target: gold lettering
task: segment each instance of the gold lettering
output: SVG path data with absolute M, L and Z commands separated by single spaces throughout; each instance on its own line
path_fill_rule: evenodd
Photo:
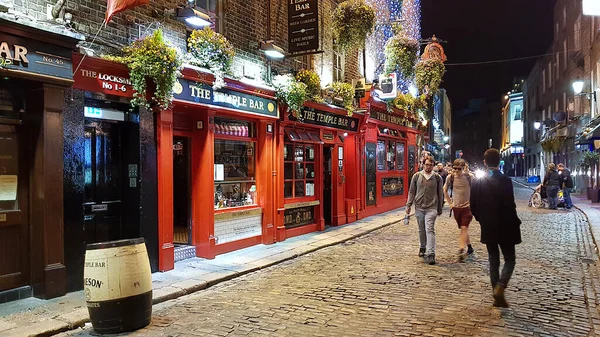
M 26 48 L 22 46 L 18 45 L 14 45 L 15 53 L 14 59 L 17 61 L 24 63 L 29 63 L 29 62 L 26 56 L 28 52 Z
M 4 57 L 8 59 L 12 59 L 12 55 L 11 54 L 10 49 L 7 42 L 2 42 L 0 45 L 0 56 L 4 55 Z

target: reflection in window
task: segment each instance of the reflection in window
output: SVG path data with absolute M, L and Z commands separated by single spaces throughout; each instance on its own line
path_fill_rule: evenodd
M 383 172 L 386 168 L 386 146 L 385 141 L 378 141 L 377 146 L 377 169 Z
M 215 139 L 215 146 L 214 160 L 215 168 L 215 176 L 220 180 L 215 180 L 214 195 L 214 205 L 215 209 L 243 206 L 256 204 L 255 158 L 255 143 L 253 142 L 226 140 Z
M 284 198 L 293 198 L 309 196 L 314 196 L 314 188 L 316 176 L 315 167 L 315 147 L 311 145 L 299 143 L 285 143 L 284 148 Z
M 19 156 L 18 137 L 16 127 L 9 125 L 0 125 L 0 211 L 10 211 L 19 209 L 18 200 L 18 180 L 19 168 L 18 164 Z

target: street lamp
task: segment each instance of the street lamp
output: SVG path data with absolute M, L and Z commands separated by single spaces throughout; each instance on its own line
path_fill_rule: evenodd
M 579 80 L 575 80 L 572 84 L 572 87 L 575 95 L 578 96 L 586 96 L 586 98 L 590 99 L 590 103 L 592 110 L 593 108 L 593 103 L 591 102 L 592 98 L 594 103 L 596 102 L 596 92 L 597 91 L 593 90 L 590 92 L 581 92 L 583 91 L 584 83 L 582 80 L 578 79 Z
M 581 80 L 577 80 L 572 83 L 573 90 L 575 94 L 576 95 L 582 94 L 581 93 L 583 89 L 584 83 L 582 80 Z
M 541 127 L 542 123 L 539 121 L 535 121 L 533 124 L 535 130 L 539 130 Z
M 265 41 L 261 41 L 260 44 L 260 49 L 265 53 L 267 57 L 271 58 L 280 59 L 285 57 L 285 53 L 283 49 L 279 46 L 275 45 L 273 40 L 269 40 Z
M 444 142 L 448 142 L 449 140 L 449 136 L 444 136 L 443 139 Z

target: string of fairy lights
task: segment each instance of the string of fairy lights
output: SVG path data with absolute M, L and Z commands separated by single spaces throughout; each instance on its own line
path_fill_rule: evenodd
M 366 0 L 366 3 L 372 6 L 376 11 L 376 16 L 378 19 L 374 32 L 367 38 L 366 45 L 366 53 L 367 63 L 365 76 L 369 82 L 375 79 L 379 74 L 383 72 L 383 65 L 385 61 L 384 51 L 386 42 L 393 36 L 392 26 L 394 22 L 400 23 L 408 35 L 418 40 L 421 38 L 421 29 L 420 25 L 421 19 L 421 7 L 420 0 Z M 407 79 L 399 77 L 398 80 L 399 89 L 403 92 L 407 92 L 414 79 Z

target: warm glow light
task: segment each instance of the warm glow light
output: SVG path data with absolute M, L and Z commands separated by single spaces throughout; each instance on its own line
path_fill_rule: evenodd
M 274 58 L 283 58 L 285 55 L 278 51 L 274 50 L 265 50 L 265 54 L 269 57 Z
M 574 92 L 576 95 L 581 93 L 583 89 L 584 83 L 583 81 L 579 80 L 572 82 L 572 85 Z
M 211 24 L 209 21 L 204 20 L 204 19 L 197 16 L 191 16 L 184 18 L 185 22 L 192 26 L 197 27 L 202 27 L 207 26 Z
M 596 0 L 583 0 L 582 2 L 582 6 L 583 14 L 586 15 L 596 16 L 600 16 L 600 1 Z
M 541 122 L 537 121 L 535 121 L 533 125 L 534 125 L 534 129 L 539 130 L 541 127 Z
M 506 94 L 504 98 L 507 99 L 510 97 L 507 95 Z

